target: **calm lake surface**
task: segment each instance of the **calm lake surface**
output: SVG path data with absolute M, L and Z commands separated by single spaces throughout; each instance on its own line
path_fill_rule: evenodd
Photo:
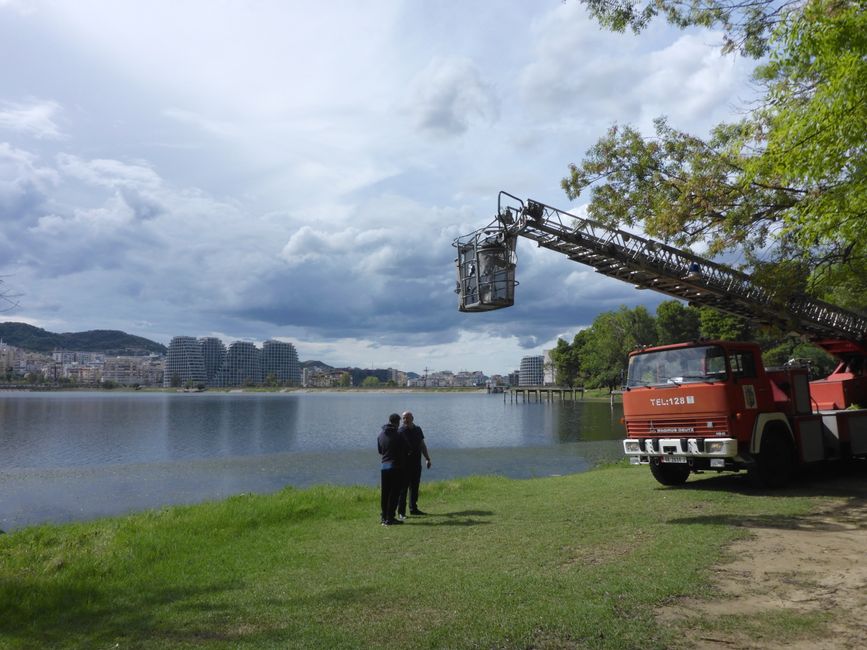
M 622 407 L 604 402 L 565 401 L 511 402 L 500 395 L 453 393 L 201 393 L 11 392 L 0 392 L 0 531 L 38 523 L 88 519 L 173 504 L 200 502 L 245 492 L 273 492 L 287 485 L 303 487 L 318 483 L 377 485 L 379 477 L 375 438 L 389 413 L 412 409 L 417 424 L 424 429 L 434 468 L 424 471 L 423 481 L 454 478 L 472 474 L 496 474 L 518 478 L 582 472 L 600 461 L 621 458 Z

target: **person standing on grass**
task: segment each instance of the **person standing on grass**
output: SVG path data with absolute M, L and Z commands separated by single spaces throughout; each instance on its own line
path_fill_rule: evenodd
M 425 457 L 427 469 L 431 468 L 431 459 L 424 440 L 424 435 L 421 427 L 415 425 L 413 415 L 409 410 L 402 414 L 402 423 L 398 431 L 405 439 L 409 449 L 406 470 L 405 483 L 400 493 L 398 505 L 398 519 L 401 520 L 406 518 L 407 493 L 409 493 L 409 515 L 426 515 L 418 506 L 419 487 L 422 470 L 421 459 Z
M 389 415 L 389 422 L 383 425 L 377 439 L 378 450 L 381 457 L 381 525 L 388 526 L 404 523 L 395 517 L 395 511 L 397 507 L 399 498 L 405 482 L 404 474 L 409 450 L 406 440 L 398 431 L 398 427 L 401 417 L 396 413 Z

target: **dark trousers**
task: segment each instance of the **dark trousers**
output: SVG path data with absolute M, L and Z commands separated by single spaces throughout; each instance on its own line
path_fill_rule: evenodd
M 410 512 L 414 511 L 418 509 L 418 501 L 420 481 L 422 470 L 421 462 L 416 463 L 411 461 L 406 471 L 406 480 L 400 492 L 397 510 L 402 515 L 406 515 L 407 493 L 409 493 L 409 500 Z
M 395 513 L 401 493 L 405 485 L 405 473 L 403 468 L 381 469 L 381 517 L 382 521 L 390 521 L 395 519 Z

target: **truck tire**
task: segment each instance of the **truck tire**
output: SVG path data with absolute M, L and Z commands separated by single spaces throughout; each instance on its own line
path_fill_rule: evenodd
M 689 476 L 690 470 L 689 465 L 685 463 L 671 464 L 661 463 L 655 459 L 650 462 L 650 469 L 653 476 L 660 484 L 667 486 L 678 486 L 684 484 Z
M 794 446 L 790 437 L 787 433 L 777 430 L 768 432 L 763 437 L 755 468 L 750 471 L 750 478 L 756 487 L 781 488 L 788 484 L 796 469 L 797 465 Z

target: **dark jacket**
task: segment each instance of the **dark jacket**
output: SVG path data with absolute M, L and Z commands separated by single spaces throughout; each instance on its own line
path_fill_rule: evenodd
M 397 427 L 389 423 L 382 426 L 381 431 L 378 436 L 377 441 L 378 450 L 381 456 L 382 464 L 391 463 L 393 467 L 401 467 L 405 466 L 409 449 L 406 440 L 398 431 Z
M 408 427 L 402 425 L 397 432 L 405 439 L 408 449 L 408 454 L 410 463 L 420 463 L 422 455 L 421 447 L 424 436 L 422 428 L 414 424 Z

